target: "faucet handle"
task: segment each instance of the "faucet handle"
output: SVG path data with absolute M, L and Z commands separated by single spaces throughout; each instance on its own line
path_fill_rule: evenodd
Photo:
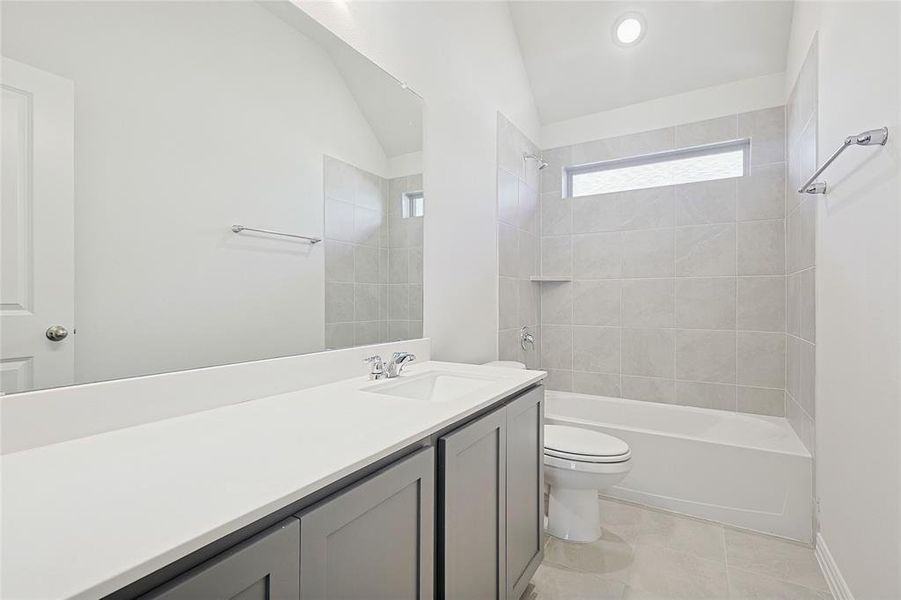
M 371 364 L 370 379 L 380 379 L 384 377 L 385 369 L 384 362 L 380 355 L 373 355 L 363 360 L 363 362 Z

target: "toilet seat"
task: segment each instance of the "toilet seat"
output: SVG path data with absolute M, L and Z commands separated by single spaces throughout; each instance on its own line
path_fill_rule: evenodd
M 631 471 L 631 462 L 628 456 L 622 460 L 616 461 L 597 462 L 575 461 L 544 454 L 544 466 L 559 469 L 563 471 L 590 474 L 601 474 L 612 475 Z
M 620 463 L 629 460 L 631 456 L 631 452 L 627 443 L 616 437 L 595 431 L 583 428 L 559 425 L 545 425 L 544 452 L 546 459 L 552 458 L 558 459 L 566 463 L 588 463 L 592 464 L 607 463 Z M 565 468 L 573 468 L 560 464 Z M 546 465 L 551 463 L 546 460 Z

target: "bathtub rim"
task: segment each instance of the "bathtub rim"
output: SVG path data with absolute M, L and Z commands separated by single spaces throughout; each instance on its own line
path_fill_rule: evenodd
M 569 423 L 590 426 L 600 426 L 639 433 L 662 436 L 674 439 L 685 439 L 709 444 L 722 445 L 803 458 L 812 459 L 811 453 L 804 447 L 796 433 L 786 418 L 748 413 L 665 403 L 630 399 L 591 394 L 553 390 L 546 390 L 546 398 L 573 396 L 589 399 L 595 398 L 619 404 L 648 404 L 707 415 L 713 414 L 718 417 L 726 415 L 760 418 L 768 422 L 774 422 L 780 426 L 787 426 L 796 439 L 798 449 L 794 451 L 746 444 L 723 440 L 715 440 L 688 434 L 676 434 L 662 430 L 628 426 L 561 415 L 550 410 L 546 403 L 545 418 L 559 422 L 564 421 Z

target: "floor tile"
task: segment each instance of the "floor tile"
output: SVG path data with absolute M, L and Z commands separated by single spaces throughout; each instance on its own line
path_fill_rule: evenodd
M 634 561 L 634 552 L 632 546 L 623 539 L 608 531 L 604 531 L 604 538 L 590 544 L 566 542 L 552 537 L 545 548 L 545 562 L 551 564 L 624 582 Z
M 689 598 L 693 600 L 710 599 L 720 600 L 728 597 L 728 585 L 725 564 L 717 561 L 706 560 L 691 554 L 680 552 L 661 546 L 643 545 L 636 548 L 634 561 L 625 583 L 634 590 L 670 598 Z
M 728 572 L 730 596 L 731 600 L 832 600 L 831 594 L 815 590 L 795 584 L 735 568 L 729 568 Z
M 577 572 L 546 564 L 542 564 L 538 569 L 530 584 L 531 588 L 524 593 L 522 600 L 619 600 L 623 597 L 624 585 L 620 583 L 590 574 Z
M 725 534 L 727 564 L 731 567 L 800 585 L 823 592 L 828 592 L 828 586 L 821 572 L 812 549 L 805 545 L 769 536 L 727 528 Z
M 587 544 L 570 543 L 548 536 L 545 546 L 545 559 L 523 599 L 528 600 L 567 598 L 620 598 L 627 600 L 832 600 L 811 548 L 805 545 L 769 536 L 739 530 L 714 523 L 604 498 L 599 500 L 603 539 Z
M 725 562 L 724 534 L 723 527 L 717 524 L 665 512 L 646 509 L 637 506 L 601 499 L 601 519 L 603 526 L 633 544 L 661 546 L 710 560 Z

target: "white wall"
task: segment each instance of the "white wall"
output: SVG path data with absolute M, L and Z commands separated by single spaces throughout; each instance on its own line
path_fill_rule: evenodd
M 356 48 L 410 86 L 424 97 L 424 188 L 428 198 L 425 221 L 424 288 L 425 334 L 433 339 L 433 356 L 438 359 L 477 362 L 497 358 L 497 305 L 496 212 L 496 114 L 499 109 L 532 139 L 538 139 L 538 119 L 506 3 L 486 2 L 299 2 L 300 7 Z
M 815 32 L 819 31 L 819 118 L 818 155 L 821 163 L 845 137 L 865 129 L 888 125 L 891 137 L 886 148 L 851 148 L 824 174 L 831 190 L 820 202 L 817 219 L 816 422 L 816 477 L 821 535 L 855 598 L 864 600 L 901 598 L 901 404 L 899 381 L 901 346 L 899 339 L 899 263 L 901 215 L 899 208 L 899 133 L 899 25 L 901 8 L 894 2 L 798 2 L 795 8 L 787 71 L 787 87 L 794 81 Z
M 541 129 L 541 148 L 553 148 L 639 132 L 647 131 L 753 111 L 783 105 L 785 100 L 784 73 L 777 73 L 659 98 L 569 120 L 546 124 Z
M 342 79 L 323 50 L 255 2 L 3 3 L 3 55 L 74 80 L 76 127 L 76 378 L 81 382 L 321 350 L 323 346 L 323 248 L 276 239 L 234 235 L 228 228 L 234 223 L 322 235 L 322 154 L 328 154 L 384 176 L 389 165 L 382 149 Z

